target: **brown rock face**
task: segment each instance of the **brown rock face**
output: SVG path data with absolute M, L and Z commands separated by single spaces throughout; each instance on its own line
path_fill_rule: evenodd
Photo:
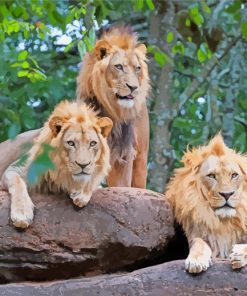
M 247 268 L 237 271 L 232 271 L 228 261 L 222 261 L 214 262 L 214 264 L 209 270 L 198 275 L 191 275 L 184 271 L 184 261 L 180 260 L 142 269 L 128 274 L 108 275 L 99 276 L 91 278 L 80 278 L 58 282 L 36 283 L 28 283 L 4 285 L 0 286 L 0 295 L 11 296 L 19 295 L 32 296 L 49 296 L 53 295 L 74 296 L 82 295 L 85 296 L 162 296 L 189 296 L 193 295 L 198 296 L 229 296 L 237 295 L 235 296 L 247 295 L 246 274 Z
M 82 275 L 86 276 L 129 269 L 143 260 L 151 260 L 164 250 L 169 240 L 174 236 L 173 217 L 169 206 L 165 201 L 163 195 L 150 191 L 131 188 L 106 188 L 97 190 L 94 194 L 88 206 L 80 210 L 76 208 L 68 197 L 51 195 L 45 196 L 36 194 L 32 198 L 36 208 L 34 222 L 26 231 L 19 231 L 12 226 L 9 217 L 9 198 L 7 193 L 2 192 L 0 196 L 0 282 L 5 282 L 27 280 L 43 280 L 64 279 Z

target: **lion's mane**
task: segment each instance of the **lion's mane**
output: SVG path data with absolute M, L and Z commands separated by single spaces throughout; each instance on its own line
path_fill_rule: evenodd
M 224 143 L 222 138 L 219 134 L 207 145 L 187 151 L 182 158 L 182 162 L 184 166 L 175 170 L 174 175 L 167 186 L 166 197 L 172 206 L 176 220 L 182 225 L 188 239 L 191 240 L 196 237 L 201 237 L 208 242 L 212 249 L 215 256 L 226 257 L 229 253 L 233 244 L 239 241 L 244 232 L 246 234 L 247 222 L 247 177 L 246 173 L 247 165 L 246 158 L 228 147 Z M 210 155 L 220 156 L 224 155 L 235 161 L 244 173 L 244 184 L 242 193 L 243 197 L 237 208 L 237 215 L 229 219 L 220 219 L 214 212 L 203 195 L 201 190 L 202 186 L 199 174 L 199 168 L 202 162 L 207 159 Z

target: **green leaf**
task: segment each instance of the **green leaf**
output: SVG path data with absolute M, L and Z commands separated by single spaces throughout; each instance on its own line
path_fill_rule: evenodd
M 182 41 L 178 41 L 172 48 L 172 51 L 174 54 L 179 53 L 183 55 L 184 53 L 184 45 L 180 42 Z
M 186 18 L 185 23 L 186 26 L 189 27 L 191 26 L 191 22 L 190 19 Z
M 233 2 L 233 3 L 227 7 L 225 11 L 232 14 L 236 13 L 239 9 L 240 11 L 241 5 L 241 0 L 236 0 L 234 1 Z
M 55 165 L 54 164 L 50 158 L 50 152 L 54 151 L 55 149 L 52 147 L 46 144 L 45 143 L 42 147 L 42 151 L 31 164 L 28 170 L 27 176 L 27 180 L 30 185 L 34 185 L 44 173 L 50 169 L 53 170 L 55 169 Z
M 19 52 L 18 57 L 18 61 L 22 61 L 26 60 L 26 59 L 28 55 L 28 51 L 26 50 L 22 50 L 24 51 Z
M 78 43 L 78 45 L 77 45 L 81 60 L 83 59 L 86 52 L 86 47 L 83 41 L 81 39 Z
M 245 21 L 241 23 L 241 31 L 243 36 L 246 41 L 247 39 L 247 21 Z
M 210 8 L 207 4 L 205 0 L 201 0 L 201 4 L 204 12 L 210 14 L 211 13 L 211 9 Z
M 29 63 L 26 61 L 25 60 L 22 64 L 22 68 L 26 69 L 29 68 Z
M 195 5 L 193 5 L 189 10 L 189 16 L 192 21 L 198 26 L 200 26 L 204 23 L 204 19 L 202 15 L 200 14 L 199 9 L 197 4 Z
M 200 47 L 197 51 L 197 55 L 198 61 L 202 63 L 203 62 L 206 60 L 207 56 L 201 48 Z
M 171 43 L 173 41 L 174 37 L 174 36 L 173 32 L 169 32 L 167 35 L 167 38 L 166 39 L 168 43 Z
M 28 76 L 29 71 L 25 70 L 20 70 L 22 71 L 18 71 L 17 75 L 19 76 L 17 77 L 24 77 Z
M 152 12 L 155 8 L 155 6 L 152 0 L 146 0 L 147 5 Z
M 141 11 L 143 7 L 143 3 L 144 5 L 143 0 L 137 0 L 133 2 L 135 3 L 135 8 L 137 11 Z
M 155 51 L 154 57 L 156 62 L 161 66 L 162 66 L 164 65 L 166 61 L 166 57 L 165 54 L 159 51 L 157 51 L 156 53 Z
M 8 138 L 10 139 L 14 139 L 16 136 L 20 131 L 20 125 L 16 122 L 15 122 L 11 124 L 8 129 Z

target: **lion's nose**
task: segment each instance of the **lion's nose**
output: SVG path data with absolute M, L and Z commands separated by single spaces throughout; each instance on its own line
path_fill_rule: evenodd
M 234 194 L 234 191 L 230 192 L 219 192 L 219 194 L 227 200 Z
M 77 163 L 79 162 L 75 161 L 76 164 L 81 167 L 82 171 L 83 170 L 89 165 L 90 165 L 91 162 L 89 162 L 85 164 Z
M 128 84 L 127 82 L 126 85 L 130 90 L 132 92 L 137 89 L 137 86 L 133 86 Z

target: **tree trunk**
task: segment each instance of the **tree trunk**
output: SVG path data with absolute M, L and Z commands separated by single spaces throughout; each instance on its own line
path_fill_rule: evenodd
M 150 146 L 151 146 L 151 157 L 150 188 L 160 192 L 164 192 L 164 187 L 170 172 L 170 170 L 173 160 L 172 152 L 173 150 L 170 144 L 170 123 L 173 118 L 172 113 L 173 106 L 170 95 L 171 74 L 172 68 L 171 64 L 167 63 L 161 68 L 156 62 L 152 61 L 149 63 L 150 73 L 154 73 L 151 78 L 153 82 L 152 89 L 154 104 L 152 110 L 151 110 L 155 117 L 154 119 L 155 123 L 153 132 L 154 136 Z M 150 31 L 148 40 L 149 44 L 156 45 L 166 52 L 170 51 L 169 45 L 163 42 L 166 38 L 168 32 L 172 30 L 172 26 L 175 14 L 174 1 L 159 1 L 157 12 L 153 13 L 151 17 Z

